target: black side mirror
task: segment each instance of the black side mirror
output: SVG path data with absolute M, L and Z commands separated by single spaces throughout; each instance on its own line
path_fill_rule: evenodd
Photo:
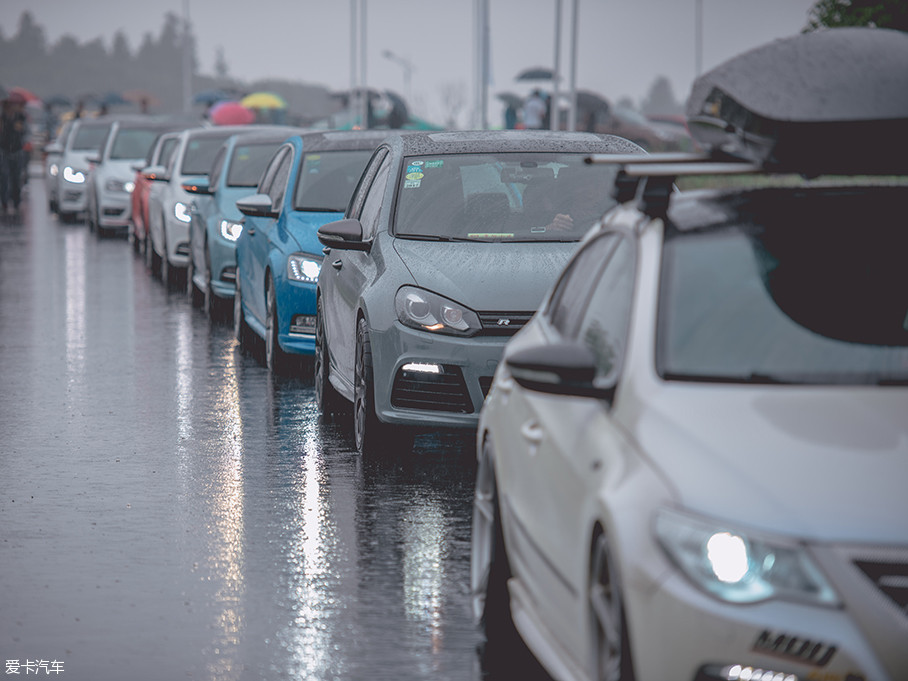
M 327 247 L 345 250 L 355 250 L 368 251 L 371 247 L 371 243 L 363 240 L 363 229 L 359 220 L 351 218 L 328 223 L 319 228 L 317 235 L 320 242 Z
M 236 206 L 244 215 L 254 217 L 277 218 L 280 214 L 272 209 L 272 200 L 270 196 L 266 194 L 253 194 L 236 201 Z

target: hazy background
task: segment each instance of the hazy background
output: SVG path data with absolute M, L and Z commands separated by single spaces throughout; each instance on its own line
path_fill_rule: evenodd
M 200 74 L 214 74 L 218 50 L 222 52 L 230 77 L 241 80 L 284 79 L 322 85 L 334 91 L 350 87 L 350 2 L 346 0 L 229 0 L 188 0 L 189 17 L 197 44 L 196 57 Z M 685 101 L 695 74 L 695 0 L 580 0 L 577 87 L 597 91 L 613 101 L 628 97 L 638 106 L 658 76 L 668 77 L 677 101 Z M 451 105 L 462 99 L 464 124 L 473 106 L 473 0 L 370 0 L 367 4 L 367 84 L 405 94 L 403 66 L 382 55 L 386 49 L 412 64 L 412 111 L 439 122 L 448 119 Z M 184 14 L 184 0 L 0 0 L 0 31 L 7 39 L 16 33 L 21 12 L 27 10 L 44 30 L 49 46 L 68 33 L 81 42 L 101 38 L 109 49 L 115 32 L 122 30 L 132 51 L 137 50 L 146 34 L 159 34 L 166 13 Z M 515 75 L 528 66 L 553 65 L 555 0 L 490 0 L 491 61 L 492 75 L 489 121 L 499 125 L 501 107 L 494 94 L 505 90 L 526 94 L 531 84 L 514 82 Z M 702 66 L 704 71 L 741 52 L 771 40 L 801 32 L 814 0 L 703 0 Z M 564 0 L 562 73 L 569 76 L 570 0 Z M 7 87 L 27 83 L 4 82 Z

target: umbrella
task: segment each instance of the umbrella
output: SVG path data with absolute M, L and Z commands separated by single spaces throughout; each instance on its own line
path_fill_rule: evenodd
M 229 91 L 222 89 L 210 89 L 196 93 L 193 98 L 193 102 L 199 104 L 212 105 L 220 101 L 234 100 L 237 96 L 236 91 Z
M 244 106 L 253 109 L 283 109 L 287 107 L 285 100 L 278 95 L 268 92 L 257 92 L 248 95 L 242 99 L 240 103 Z
M 40 103 L 40 98 L 32 92 L 23 87 L 12 87 L 8 92 L 7 98 L 14 99 L 26 103 L 35 101 Z
M 70 99 L 64 96 L 60 95 L 54 95 L 44 100 L 45 105 L 52 107 L 61 106 L 68 107 L 73 105 Z
M 554 76 L 553 70 L 547 67 L 531 67 L 520 72 L 515 79 L 521 81 L 544 80 L 552 80 Z
M 594 92 L 586 90 L 576 90 L 576 101 L 578 109 L 589 111 L 595 111 L 602 110 L 607 111 L 611 108 L 609 102 L 602 96 Z M 563 98 L 570 99 L 570 92 L 560 93 Z
M 109 91 L 100 98 L 100 104 L 107 106 L 119 106 L 131 103 L 118 92 L 113 91 Z
M 508 92 L 503 92 L 496 95 L 497 98 L 507 105 L 519 109 L 523 103 L 523 98 L 514 93 Z
M 255 112 L 236 101 L 223 101 L 214 105 L 209 112 L 209 119 L 216 125 L 236 125 L 249 124 L 254 122 L 256 117 Z

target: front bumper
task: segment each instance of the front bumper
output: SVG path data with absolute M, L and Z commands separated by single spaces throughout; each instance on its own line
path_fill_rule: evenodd
M 97 218 L 99 226 L 106 228 L 123 228 L 128 227 L 131 223 L 132 202 L 129 194 L 104 196 L 99 199 L 98 214 Z
M 395 322 L 385 331 L 372 330 L 370 337 L 373 356 L 376 410 L 381 421 L 394 424 L 435 427 L 476 428 L 479 414 L 506 344 L 510 337 L 481 335 L 467 338 L 422 332 Z
M 316 284 L 284 280 L 277 280 L 275 284 L 279 331 L 278 336 L 279 344 L 285 352 L 313 356 L 315 347 Z
M 163 226 L 166 240 L 166 256 L 170 264 L 177 267 L 187 267 L 189 263 L 189 224 L 178 220 L 174 217 L 172 208 L 166 209 Z
M 210 260 L 208 264 L 211 275 L 211 292 L 220 298 L 233 298 L 236 290 L 236 246 L 234 242 L 228 242 L 221 237 L 209 237 L 208 244 Z
M 64 213 L 79 213 L 84 212 L 87 208 L 87 192 L 84 184 L 75 184 L 64 181 L 60 185 L 60 192 L 58 198 L 59 212 Z

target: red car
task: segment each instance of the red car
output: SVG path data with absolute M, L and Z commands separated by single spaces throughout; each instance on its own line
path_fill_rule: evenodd
M 136 170 L 135 185 L 132 195 L 132 203 L 130 236 L 135 252 L 144 251 L 148 233 L 148 195 L 152 181 L 142 173 L 144 169 L 151 166 L 167 166 L 178 141 L 179 131 L 162 133 L 155 142 L 147 158 L 134 166 Z

